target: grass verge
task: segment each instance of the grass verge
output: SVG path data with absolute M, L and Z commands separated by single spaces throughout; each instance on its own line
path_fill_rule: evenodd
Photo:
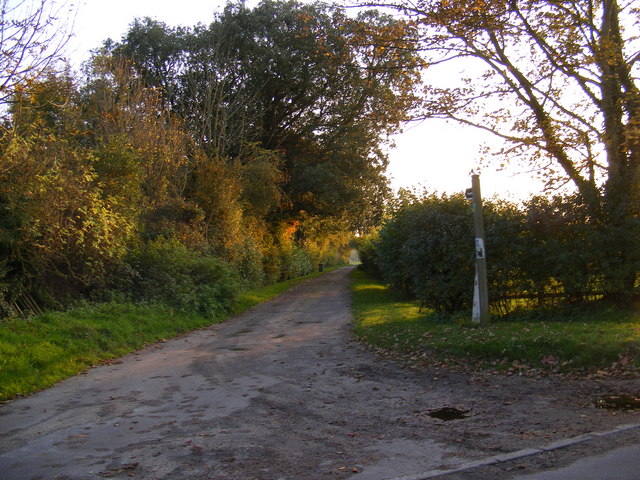
M 524 374 L 554 373 L 609 374 L 635 374 L 640 366 L 640 314 L 632 311 L 623 311 L 600 308 L 589 311 L 548 311 L 534 316 L 530 312 L 493 322 L 485 329 L 465 320 L 449 318 L 427 311 L 420 311 L 416 302 L 398 301 L 387 288 L 361 271 L 353 271 L 352 276 L 354 331 L 360 340 L 387 353 L 415 362 L 478 369 L 486 368 Z
M 108 362 L 152 343 L 167 339 L 222 321 L 226 317 L 208 318 L 196 314 L 180 312 L 160 304 L 132 304 L 110 303 L 75 308 L 64 312 L 51 312 L 28 319 L 14 318 L 0 320 L 0 401 L 30 394 L 51 386 L 61 380 L 75 375 L 93 366 Z M 237 299 L 231 314 L 238 314 L 251 307 L 270 299 L 308 279 L 323 274 L 316 273 L 246 292 Z
M 173 337 L 193 329 L 203 327 L 216 321 L 197 315 L 178 312 L 162 305 L 117 304 L 113 303 L 81 307 L 62 312 L 49 312 L 29 319 L 19 318 L 4 319 L 0 323 L 0 400 L 5 400 L 18 396 L 26 395 L 50 386 L 59 381 L 79 373 L 90 367 L 124 355 L 150 343 Z

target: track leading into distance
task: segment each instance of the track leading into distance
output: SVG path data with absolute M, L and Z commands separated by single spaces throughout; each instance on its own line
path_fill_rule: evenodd
M 472 461 L 591 431 L 604 430 L 640 419 L 635 411 L 614 415 L 594 409 L 590 402 L 575 402 L 575 395 L 607 388 L 600 383 L 455 373 L 439 368 L 412 369 L 377 357 L 352 339 L 348 268 L 343 268 L 305 282 L 275 299 L 230 320 L 148 348 L 68 380 L 28 398 L 19 399 L 0 407 L 0 476 L 2 480 L 128 478 L 186 480 L 212 479 L 259 480 L 354 479 L 383 480 L 399 477 L 418 478 L 422 472 L 455 467 Z M 428 415 L 443 406 L 469 410 L 468 417 L 448 422 Z

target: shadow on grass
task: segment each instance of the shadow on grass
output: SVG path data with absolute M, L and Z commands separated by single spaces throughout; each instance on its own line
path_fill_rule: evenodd
M 402 301 L 395 298 L 387 287 L 358 270 L 351 275 L 353 296 L 354 332 L 363 342 L 415 359 L 426 358 L 450 362 L 454 359 L 495 368 L 518 368 L 522 366 L 542 372 L 635 371 L 640 365 L 640 316 L 635 312 L 608 309 L 567 313 L 566 309 L 533 314 L 526 312 L 521 316 L 514 315 L 492 323 L 485 329 L 469 322 L 469 314 L 449 316 L 421 310 L 416 302 Z

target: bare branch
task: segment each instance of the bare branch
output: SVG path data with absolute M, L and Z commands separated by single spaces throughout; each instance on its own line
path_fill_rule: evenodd
M 6 103 L 14 93 L 16 89 L 29 79 L 37 79 L 45 72 L 54 70 L 62 58 L 63 52 L 71 36 L 74 7 L 65 0 L 58 2 L 54 0 L 0 0 L 0 104 Z

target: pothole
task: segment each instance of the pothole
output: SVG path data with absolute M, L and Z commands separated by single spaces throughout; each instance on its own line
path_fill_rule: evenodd
M 640 398 L 629 395 L 606 395 L 597 397 L 594 402 L 595 406 L 598 408 L 613 410 L 640 410 Z
M 432 417 L 432 418 L 436 418 L 441 420 L 448 421 L 466 418 L 469 416 L 469 410 L 463 410 L 452 407 L 444 407 L 439 409 L 428 412 L 428 415 Z

